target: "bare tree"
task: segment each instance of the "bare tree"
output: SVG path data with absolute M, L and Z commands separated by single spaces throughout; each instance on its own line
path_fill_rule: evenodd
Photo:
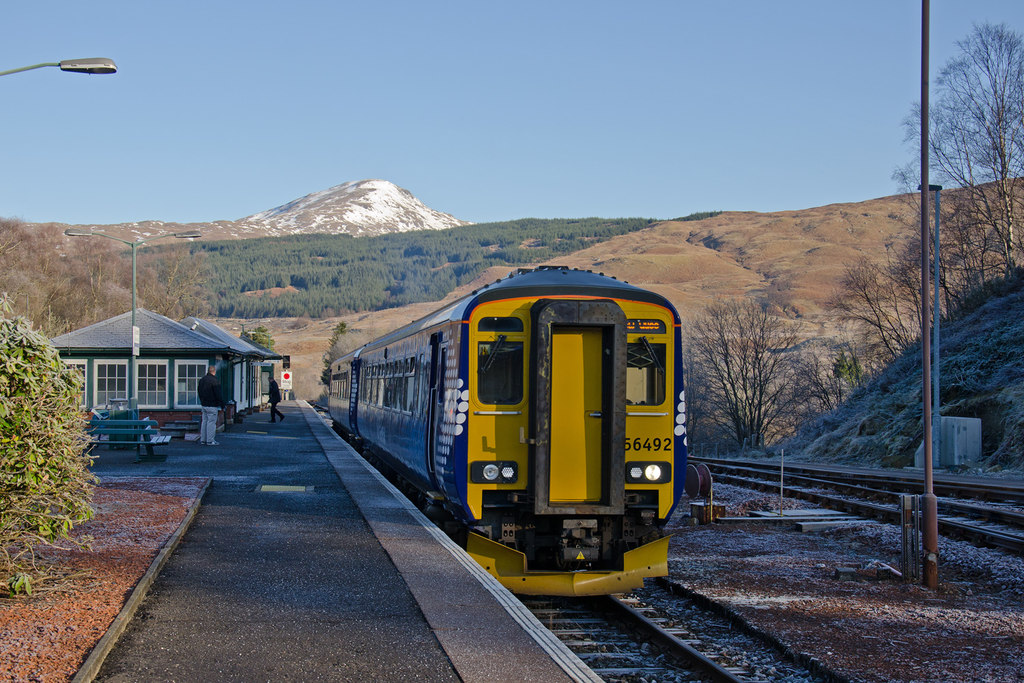
M 868 350 L 868 359 L 872 364 L 889 362 L 899 356 L 906 347 L 915 342 L 919 335 L 920 307 L 920 292 L 917 277 L 919 242 L 912 241 L 888 251 L 885 265 L 875 264 L 866 258 L 847 268 L 840 280 L 837 292 L 828 300 L 828 307 L 839 314 L 841 319 L 854 325 L 859 331 Z
M 770 314 L 767 306 L 751 301 L 738 302 L 720 302 L 710 305 L 690 326 L 690 352 L 693 364 L 691 385 L 700 384 L 706 405 L 705 420 L 729 431 L 739 444 L 759 448 L 792 426 L 791 381 L 792 367 L 788 353 L 797 342 L 793 324 Z
M 816 339 L 802 345 L 795 362 L 795 392 L 802 421 L 837 409 L 865 379 L 866 372 L 860 359 L 861 354 L 853 342 L 824 339 Z
M 54 336 L 127 311 L 131 305 L 131 268 L 128 253 L 105 239 L 68 239 L 62 234 L 63 226 L 55 224 L 28 224 L 16 219 L 0 219 L 0 293 L 6 292 L 17 314 L 27 317 L 46 334 Z M 171 317 L 204 312 L 207 304 L 203 290 L 206 270 L 203 258 L 190 257 L 187 250 L 170 249 L 147 256 L 138 263 L 139 303 Z
M 139 259 L 144 269 L 139 276 L 140 283 L 138 295 L 142 306 L 176 320 L 188 315 L 204 315 L 209 308 L 203 289 L 208 280 L 208 267 L 204 253 L 192 253 L 187 245 L 163 247 Z
M 954 229 L 948 234 L 957 248 L 972 250 L 970 254 L 960 254 L 961 263 L 969 269 L 968 283 L 987 280 L 993 263 L 998 265 L 998 275 L 1009 275 L 1014 268 L 1024 243 L 1018 224 L 1024 210 L 1024 46 L 1021 36 L 1004 25 L 983 24 L 974 27 L 970 35 L 956 44 L 960 53 L 945 64 L 938 79 L 937 97 L 930 108 L 929 158 L 937 181 L 947 188 L 960 188 L 952 198 L 955 203 L 942 213 L 943 220 Z M 921 113 L 918 105 L 904 123 L 908 141 L 919 142 Z M 919 176 L 915 162 L 893 174 L 909 190 L 916 186 Z
M 1021 216 L 1020 187 L 1024 173 L 1024 40 L 1005 25 L 977 25 L 967 38 L 957 43 L 961 53 L 945 65 L 939 78 L 940 96 L 931 113 L 934 131 L 931 136 L 930 155 L 941 176 L 968 191 L 968 208 L 974 219 L 990 228 L 997 240 L 1004 267 L 1008 274 L 1015 264 L 1014 251 L 1021 247 L 1017 226 Z
M 1006 274 L 1005 255 L 1001 241 L 986 221 L 980 221 L 974 207 L 973 193 L 959 191 L 943 193 L 941 208 L 940 286 L 945 312 L 955 312 L 968 306 L 972 293 L 984 289 L 985 285 Z

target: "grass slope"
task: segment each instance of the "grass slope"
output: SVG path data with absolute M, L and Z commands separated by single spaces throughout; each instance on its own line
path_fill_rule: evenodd
M 972 464 L 988 469 L 1021 469 L 1024 447 L 1024 284 L 1018 282 L 1010 293 L 990 300 L 965 318 L 942 325 L 940 363 L 941 415 L 980 418 L 982 422 L 982 461 Z M 918 347 L 909 349 L 874 380 L 860 389 L 838 410 L 804 426 L 800 434 L 786 446 L 787 454 L 794 449 L 810 460 L 900 467 L 913 465 L 914 453 L 923 438 L 920 351 Z

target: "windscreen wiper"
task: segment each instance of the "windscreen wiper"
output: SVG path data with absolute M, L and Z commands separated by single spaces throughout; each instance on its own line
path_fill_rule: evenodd
M 639 339 L 649 354 L 656 367 L 664 373 L 665 369 L 653 347 L 646 336 L 641 336 Z
M 487 372 L 493 364 L 498 353 L 506 340 L 506 335 L 499 335 L 495 343 L 491 349 L 488 357 L 485 361 L 483 365 L 479 367 L 478 374 L 483 374 Z

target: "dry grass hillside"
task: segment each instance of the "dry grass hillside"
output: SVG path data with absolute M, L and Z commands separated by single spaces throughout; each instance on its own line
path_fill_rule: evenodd
M 672 300 L 684 318 L 717 298 L 755 295 L 766 298 L 784 315 L 819 330 L 831 324 L 823 305 L 836 289 L 835 284 L 845 267 L 863 257 L 884 260 L 886 249 L 907 234 L 906 224 L 897 217 L 912 209 L 903 197 L 896 196 L 850 204 L 838 204 L 803 210 L 771 213 L 726 212 L 710 219 L 694 222 L 663 222 L 639 233 L 629 234 L 552 262 L 556 264 L 601 271 L 658 292 Z
M 898 215 L 916 210 L 902 195 L 861 202 L 774 213 L 728 212 L 696 223 L 668 221 L 555 260 L 550 263 L 598 271 L 661 293 L 674 303 L 684 320 L 715 298 L 751 295 L 766 297 L 782 315 L 801 323 L 806 335 L 827 334 L 834 326 L 824 307 L 845 267 L 862 257 L 884 260 L 886 249 L 909 231 Z M 218 320 L 226 327 L 240 332 L 242 321 L 248 327 L 261 323 L 271 330 L 278 352 L 291 355 L 297 397 L 314 398 L 320 394 L 321 357 L 334 326 L 340 319 L 348 324 L 347 344 L 353 347 L 420 317 L 437 307 L 439 303 L 426 303 L 371 313 L 358 313 L 334 319 L 312 321 L 305 319 Z M 492 268 L 448 298 L 452 299 L 507 274 L 509 268 Z

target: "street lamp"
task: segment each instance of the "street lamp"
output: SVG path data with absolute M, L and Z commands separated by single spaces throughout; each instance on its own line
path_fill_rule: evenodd
M 933 434 L 931 396 L 931 360 L 929 356 L 930 332 L 928 317 L 929 286 L 928 257 L 929 222 L 928 218 L 930 185 L 928 181 L 929 163 L 928 123 L 929 101 L 929 62 L 930 0 L 922 0 L 921 79 L 921 142 L 920 146 L 921 162 L 921 182 L 919 188 L 921 195 L 921 223 L 920 227 L 921 249 L 921 336 L 922 362 L 922 408 L 924 468 L 924 493 L 922 497 L 922 543 L 924 552 L 922 578 L 925 586 L 934 590 L 938 588 L 938 544 L 937 499 L 934 493 L 933 478 Z
M 37 64 L 4 71 L 0 71 L 0 76 L 46 67 L 57 67 L 64 71 L 91 74 L 109 74 L 116 73 L 117 68 L 113 60 L 106 58 L 86 58 L 80 59 L 63 60 L 59 62 Z
M 139 353 L 140 336 L 136 323 L 137 272 L 136 254 L 138 247 L 148 242 L 168 237 L 183 239 L 192 239 L 201 237 L 201 233 L 197 231 L 191 231 L 175 233 L 165 233 L 134 241 L 125 240 L 105 233 L 92 231 L 80 230 L 69 228 L 64 231 L 64 236 L 75 237 L 82 237 L 101 236 L 128 245 L 131 249 L 132 275 L 131 342 L 132 346 L 130 368 L 128 379 L 129 409 L 133 410 L 137 409 L 135 380 L 136 374 L 136 359 Z

